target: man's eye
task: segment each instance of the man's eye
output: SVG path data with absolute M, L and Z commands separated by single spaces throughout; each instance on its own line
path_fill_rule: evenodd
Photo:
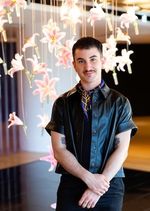
M 79 61 L 77 62 L 81 64 L 85 62 L 83 60 L 79 60 Z
M 92 62 L 96 62 L 96 58 L 92 58 L 91 61 Z

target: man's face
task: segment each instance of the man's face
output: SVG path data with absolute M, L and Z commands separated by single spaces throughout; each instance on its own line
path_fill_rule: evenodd
M 92 83 L 94 85 L 95 83 L 96 87 L 99 83 L 100 85 L 101 78 L 102 60 L 102 56 L 96 47 L 91 47 L 93 48 L 85 49 L 76 49 L 75 53 L 74 58 L 73 64 L 76 71 L 80 78 L 82 83 L 87 85 Z

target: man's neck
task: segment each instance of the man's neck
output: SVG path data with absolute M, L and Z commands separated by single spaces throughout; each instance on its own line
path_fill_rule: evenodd
M 98 84 L 94 84 L 90 83 L 92 84 L 88 83 L 89 84 L 83 83 L 81 80 L 81 84 L 84 90 L 89 91 L 96 88 L 96 87 L 100 85 L 101 82 L 97 83 Z

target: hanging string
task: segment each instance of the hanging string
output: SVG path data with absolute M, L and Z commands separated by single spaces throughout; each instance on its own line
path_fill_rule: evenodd
M 82 9 L 82 37 L 87 35 L 86 30 L 86 0 L 82 0 L 82 7 L 81 5 Z
M 115 33 L 114 31 L 115 35 L 115 39 L 117 35 L 116 36 L 117 23 L 117 18 L 118 14 L 117 9 L 118 9 L 117 0 L 115 0 L 115 7 L 114 16 L 115 16 L 114 20 L 115 22 L 114 26 L 115 30 L 114 29 Z
M 108 37 L 107 38 L 108 33 L 108 29 L 107 18 L 108 14 L 109 16 L 108 11 L 108 5 L 107 0 L 105 2 L 106 13 L 105 11 L 106 15 L 105 24 L 105 43 L 106 41 Z
M 5 55 L 4 44 L 5 43 L 2 38 L 2 34 L 1 36 L 1 40 L 3 41 L 1 41 L 2 55 L 3 59 L 2 57 L 3 61 L 3 63 L 2 63 L 5 75 L 7 75 L 7 70 L 8 72 L 7 68 L 6 57 Z
M 24 123 L 24 131 L 26 135 L 26 129 L 27 129 L 26 125 L 25 110 L 24 104 L 25 106 L 24 99 L 24 92 L 23 77 L 23 73 L 24 72 L 20 71 L 20 81 L 19 79 L 20 85 L 20 97 L 21 107 L 22 119 Z M 19 18 L 19 52 L 21 56 L 22 53 L 22 38 L 24 41 L 24 12 L 21 12 L 21 14 Z M 22 30 L 23 27 L 23 32 Z M 23 21 L 23 25 L 22 23 Z
M 92 28 L 92 32 L 94 38 L 95 36 L 95 22 L 94 22 Z M 97 1 L 98 0 L 94 1 L 96 0 L 93 0 L 93 6 L 94 8 L 94 3 L 97 3 Z

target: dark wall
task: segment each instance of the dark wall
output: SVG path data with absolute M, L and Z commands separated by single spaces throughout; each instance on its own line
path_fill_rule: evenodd
M 117 72 L 118 77 L 119 85 L 115 86 L 113 80 L 112 76 L 112 72 L 107 73 L 103 73 L 103 76 L 107 84 L 111 87 L 116 89 L 121 92 L 126 96 L 127 96 L 131 103 L 133 111 L 134 116 L 146 116 L 150 115 L 150 92 L 150 44 L 131 44 L 133 45 L 129 46 L 129 50 L 133 50 L 135 52 L 131 55 L 131 59 L 133 63 L 131 64 L 132 68 L 132 74 L 128 74 L 128 71 L 124 72 L 120 71 Z M 120 49 L 125 48 L 127 47 L 122 45 L 121 45 L 117 47 Z

